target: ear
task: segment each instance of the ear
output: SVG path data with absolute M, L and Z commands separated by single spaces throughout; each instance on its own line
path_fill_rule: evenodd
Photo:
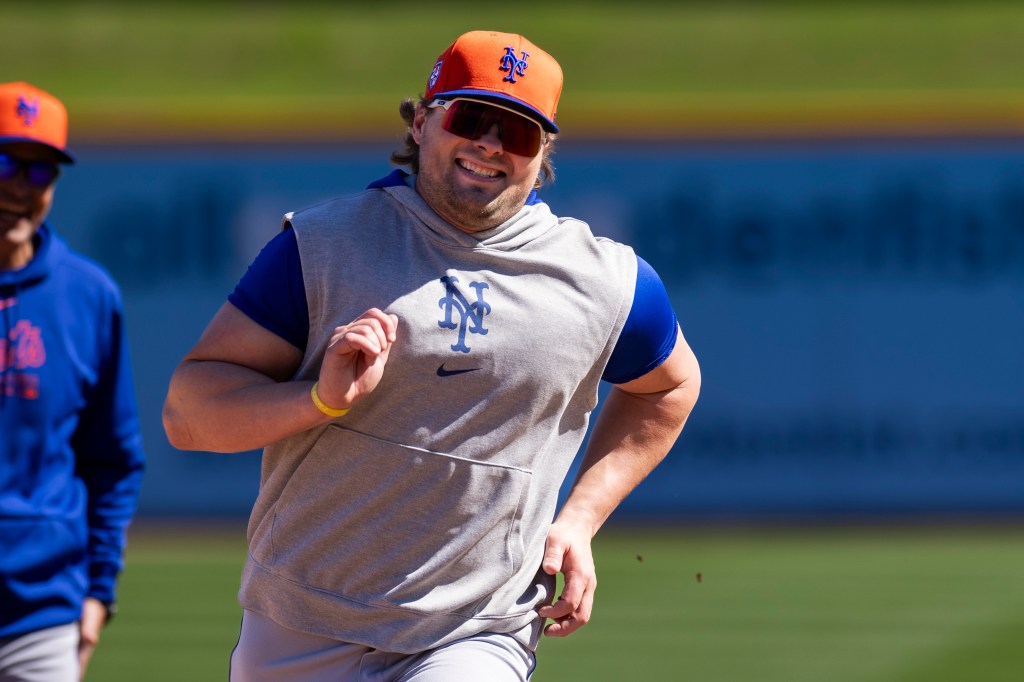
M 413 122 L 411 127 L 411 131 L 413 138 L 417 144 L 422 144 L 423 128 L 424 128 L 428 111 L 425 107 L 419 106 L 415 112 Z

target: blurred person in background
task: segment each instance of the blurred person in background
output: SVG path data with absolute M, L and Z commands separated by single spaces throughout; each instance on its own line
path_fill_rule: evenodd
M 424 69 L 429 75 L 423 99 L 402 101 L 407 146 L 391 157 L 400 169 L 360 193 L 285 216 L 283 229 L 262 251 L 172 377 L 164 409 L 164 427 L 174 447 L 230 453 L 264 447 L 260 491 L 248 525 L 249 553 L 239 594 L 243 613 L 240 637 L 231 658 L 231 680 L 522 681 L 532 675 L 540 635 L 567 636 L 590 619 L 597 578 L 590 541 L 622 499 L 654 469 L 675 442 L 698 396 L 699 370 L 659 277 L 629 247 L 593 235 L 585 222 L 553 215 L 536 191 L 551 174 L 556 109 L 562 86 L 562 70 L 552 57 L 520 35 L 475 31 L 462 36 Z M 560 511 L 558 492 L 584 439 L 602 379 L 613 385 L 596 421 L 577 479 Z M 562 593 L 554 595 L 558 573 L 565 577 Z
M 75 162 L 67 147 L 67 113 L 62 103 L 46 92 L 24 82 L 0 83 L 0 682 L 70 682 L 82 679 L 103 627 L 115 609 L 115 584 L 123 564 L 126 530 L 136 507 L 144 461 L 119 289 L 102 267 L 74 252 L 44 221 L 51 208 L 61 165 Z

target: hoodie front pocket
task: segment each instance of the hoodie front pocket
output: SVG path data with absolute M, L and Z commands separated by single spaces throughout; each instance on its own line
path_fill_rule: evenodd
M 331 425 L 297 468 L 275 506 L 269 541 L 254 536 L 252 558 L 285 579 L 368 605 L 382 605 L 432 613 L 476 614 L 482 602 L 514 575 L 524 561 L 521 521 L 531 473 L 518 468 L 482 462 L 397 444 Z

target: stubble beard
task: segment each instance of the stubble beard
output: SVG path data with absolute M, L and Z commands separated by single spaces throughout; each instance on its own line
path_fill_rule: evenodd
M 421 184 L 420 192 L 429 205 L 445 220 L 461 230 L 470 233 L 485 231 L 506 222 L 521 210 L 529 194 L 529 189 L 521 192 L 517 187 L 507 187 L 495 197 L 486 187 L 464 186 L 457 185 L 452 177 L 437 181 L 434 177 L 421 174 L 417 181 Z

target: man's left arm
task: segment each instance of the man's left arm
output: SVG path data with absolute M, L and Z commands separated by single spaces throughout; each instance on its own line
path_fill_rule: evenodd
M 586 449 L 579 473 L 566 501 L 549 531 L 542 567 L 549 574 L 563 573 L 565 587 L 556 602 L 538 609 L 540 616 L 554 621 L 544 629 L 548 636 L 567 636 L 590 620 L 597 578 L 591 548 L 592 538 L 619 504 L 664 458 L 678 437 L 697 399 L 700 386 L 700 366 L 678 328 L 677 343 L 670 356 L 659 367 L 636 379 L 613 387 L 602 406 Z
M 96 383 L 88 393 L 72 443 L 76 456 L 76 475 L 84 482 L 87 493 L 86 522 L 88 529 L 87 559 L 88 563 L 88 585 L 80 621 L 80 658 L 83 673 L 108 615 L 107 605 L 114 601 L 116 582 L 122 567 L 127 528 L 136 510 L 144 465 L 144 458 L 138 413 L 121 309 L 117 305 L 104 330 L 108 336 Z

